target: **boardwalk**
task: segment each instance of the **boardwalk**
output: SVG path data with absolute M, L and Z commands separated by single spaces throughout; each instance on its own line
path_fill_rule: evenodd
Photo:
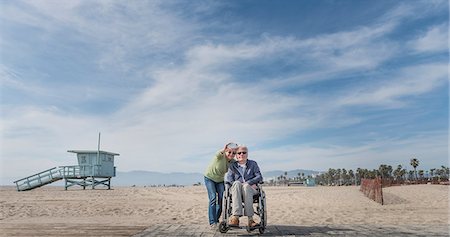
M 449 236 L 449 226 L 368 226 L 364 225 L 348 226 L 300 226 L 278 225 L 268 226 L 268 228 L 262 236 Z M 144 231 L 132 237 L 179 236 L 214 236 L 212 237 L 225 236 L 229 237 L 238 236 L 257 236 L 260 234 L 256 230 L 250 233 L 249 233 L 244 229 L 233 229 L 224 234 L 223 234 L 218 231 L 211 231 L 208 226 L 186 225 L 157 225 L 148 228 Z
M 150 237 L 184 236 L 195 237 L 220 237 L 251 236 L 259 236 L 258 230 L 249 233 L 244 229 L 237 229 L 231 230 L 224 234 L 217 231 L 211 231 L 207 225 L 158 224 L 150 227 L 140 226 L 116 225 L 82 224 L 84 225 L 70 224 L 36 224 L 5 225 L 0 222 L 0 236 L 59 236 L 73 237 L 80 236 L 104 236 L 113 237 L 117 236 Z M 363 225 L 345 226 L 339 225 L 317 226 L 269 225 L 267 230 L 262 236 L 365 236 L 449 236 L 449 226 L 440 225 L 434 226 L 371 226 Z

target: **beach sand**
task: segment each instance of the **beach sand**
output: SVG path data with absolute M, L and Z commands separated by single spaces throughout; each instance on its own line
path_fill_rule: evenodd
M 0 236 L 156 236 L 160 235 L 179 236 L 221 236 L 220 232 L 215 232 L 209 229 L 207 217 L 207 195 L 205 187 L 115 187 L 111 190 L 83 190 L 74 188 L 67 191 L 62 187 L 40 187 L 39 189 L 23 192 L 17 192 L 14 187 L 1 187 L 0 192 Z M 435 185 L 412 185 L 383 188 L 385 205 L 381 205 L 367 198 L 359 191 L 359 187 L 264 187 L 267 198 L 268 228 L 267 235 L 310 235 L 314 236 L 345 235 L 405 235 L 449 236 L 449 186 Z M 245 230 L 229 231 L 230 235 L 248 234 Z M 187 234 L 186 229 L 193 230 Z

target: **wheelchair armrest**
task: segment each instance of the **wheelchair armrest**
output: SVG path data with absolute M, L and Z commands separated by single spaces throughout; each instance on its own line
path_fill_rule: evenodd
M 262 187 L 264 183 L 265 182 L 261 181 L 256 184 L 258 191 L 261 191 L 262 189 Z
M 232 185 L 231 182 L 227 181 L 225 181 L 225 188 L 226 190 L 230 189 Z

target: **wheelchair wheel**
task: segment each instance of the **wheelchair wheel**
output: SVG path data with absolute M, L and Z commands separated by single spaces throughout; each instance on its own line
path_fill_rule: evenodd
M 230 217 L 231 209 L 230 197 L 229 194 L 228 189 L 225 189 L 225 191 L 223 195 L 222 204 L 222 214 L 223 222 L 228 223 L 228 218 Z
M 266 206 L 265 195 L 264 191 L 262 191 L 261 196 L 259 201 L 259 205 L 260 211 L 259 209 L 260 215 L 260 224 L 261 226 L 259 231 L 260 231 L 261 234 L 261 228 L 263 233 L 267 224 L 267 210 Z
M 228 200 L 226 196 L 224 194 L 222 204 L 222 212 L 223 222 L 227 222 L 228 220 Z
M 228 227 L 226 222 L 222 221 L 221 223 L 220 221 L 219 227 L 219 231 L 222 233 L 226 233 L 229 229 L 229 227 Z
M 258 229 L 260 234 L 264 234 L 265 228 L 263 227 L 261 227 Z

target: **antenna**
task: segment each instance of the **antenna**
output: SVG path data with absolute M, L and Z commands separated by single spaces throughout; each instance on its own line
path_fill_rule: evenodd
M 98 153 L 100 150 L 100 140 L 101 134 L 99 131 L 98 142 Z
M 100 157 L 99 159 L 100 151 L 100 139 L 101 133 L 99 132 L 98 140 L 98 144 L 97 157 L 97 164 L 100 164 Z

